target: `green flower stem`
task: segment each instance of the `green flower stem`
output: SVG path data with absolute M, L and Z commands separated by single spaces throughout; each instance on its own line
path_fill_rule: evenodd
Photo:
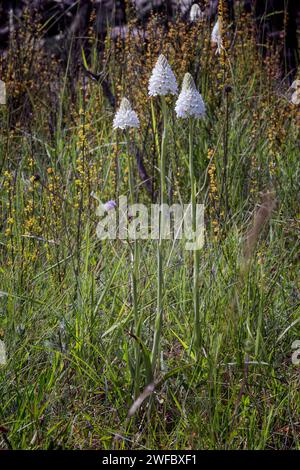
M 163 217 L 162 210 L 160 210 L 159 221 L 159 238 L 157 250 L 158 273 L 157 296 L 157 312 L 156 316 L 152 354 L 152 371 L 153 375 L 158 367 L 159 361 L 159 357 L 160 341 L 163 318 L 163 289 L 164 285 L 163 268 Z M 168 126 L 168 114 L 166 100 L 164 96 L 161 97 L 163 117 L 163 132 L 161 145 L 160 162 L 160 188 L 161 186 L 160 199 L 161 207 L 167 202 L 166 177 L 166 150 Z
M 138 244 L 136 238 L 133 242 L 133 247 L 130 247 L 131 251 L 132 261 L 131 265 L 132 267 L 131 273 L 132 291 L 132 295 L 134 318 L 134 332 L 137 339 L 135 345 L 135 356 L 134 391 L 134 397 L 135 399 L 139 396 L 140 392 L 140 346 L 138 340 L 140 338 L 141 330 L 141 320 L 139 316 L 138 301 L 138 279 L 139 259 Z M 134 185 L 133 168 L 131 151 L 130 146 L 130 135 L 128 130 L 127 135 L 127 158 L 128 162 L 129 184 L 129 195 L 130 205 L 135 204 Z
M 194 314 L 195 344 L 196 356 L 199 354 L 201 346 L 201 337 L 199 299 L 199 254 L 199 250 L 197 246 L 196 246 L 193 252 L 193 294 Z M 193 119 L 189 117 L 189 170 L 190 174 L 191 194 L 192 218 L 192 228 L 195 235 L 196 233 L 197 226 L 196 215 L 196 193 L 197 195 L 196 182 L 194 172 L 193 149 Z M 197 243 L 197 239 L 195 239 L 195 243 Z

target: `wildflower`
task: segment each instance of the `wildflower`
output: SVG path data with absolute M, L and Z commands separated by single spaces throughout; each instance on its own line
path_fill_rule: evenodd
M 203 18 L 203 13 L 200 8 L 198 4 L 193 4 L 190 11 L 190 20 L 191 22 L 195 22 Z
M 178 95 L 178 88 L 176 78 L 165 56 L 161 54 L 158 59 L 150 77 L 148 90 L 149 92 L 149 96 L 164 96 L 169 94 Z
M 139 126 L 139 121 L 138 117 L 136 113 L 132 108 L 130 102 L 125 98 L 122 99 L 122 100 L 119 108 L 115 115 L 113 123 L 113 128 L 115 129 L 119 128 L 120 129 L 124 129 L 132 127 L 134 128 L 138 128 Z
M 292 89 L 299 89 L 300 87 L 300 80 L 296 80 L 292 83 L 291 88 Z
M 0 342 L 0 365 L 5 365 L 7 362 L 6 349 L 5 344 L 1 339 Z
M 222 41 L 220 27 L 220 23 L 218 19 L 214 26 L 211 35 L 211 43 L 213 44 L 217 44 L 217 47 L 216 54 L 219 54 L 221 50 L 222 45 Z
M 96 214 L 99 216 L 103 216 L 105 212 L 107 213 L 112 210 L 116 208 L 117 206 L 116 202 L 114 200 L 110 200 L 105 203 L 102 203 L 99 197 L 93 192 L 91 192 L 91 196 L 98 201 L 99 204 L 96 210 Z
M 300 104 L 300 80 L 296 80 L 292 83 L 291 88 L 293 90 L 295 90 L 293 94 L 292 93 L 291 101 L 293 104 L 298 105 Z
M 5 105 L 6 103 L 6 85 L 4 81 L 0 80 L 0 105 Z
M 186 73 L 183 80 L 182 89 L 177 101 L 175 108 L 176 114 L 178 118 L 190 118 L 188 117 L 202 118 L 205 114 L 205 105 L 201 95 L 197 90 L 193 77 L 188 73 Z
M 117 205 L 115 201 L 113 200 L 109 200 L 109 201 L 103 204 L 102 206 L 105 211 L 108 212 L 111 210 L 115 209 Z

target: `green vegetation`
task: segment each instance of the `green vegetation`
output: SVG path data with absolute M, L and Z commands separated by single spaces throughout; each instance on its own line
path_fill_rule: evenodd
M 190 28 L 179 22 L 163 35 L 156 17 L 149 22 L 146 44 L 129 34 L 124 43 L 107 39 L 100 53 L 92 33 L 85 54 L 72 38 L 66 62 L 37 48 L 32 38 L 38 38 L 43 28 L 25 25 L 11 40 L 9 52 L 1 59 L 0 76 L 7 84 L 8 103 L 0 106 L 0 200 L 1 222 L 0 245 L 0 337 L 7 349 L 7 364 L 0 366 L 0 447 L 18 449 L 127 449 L 300 449 L 299 366 L 292 363 L 292 342 L 300 340 L 299 301 L 299 137 L 299 107 L 290 103 L 289 88 L 277 80 L 277 55 L 270 50 L 263 61 L 256 48 L 251 19 L 237 17 L 237 33 L 233 44 L 225 44 L 219 56 L 210 44 L 211 26 L 203 19 Z M 166 55 L 180 85 L 186 71 L 191 72 L 207 106 L 207 118 L 194 123 L 192 148 L 198 203 L 205 203 L 205 244 L 199 255 L 198 287 L 201 351 L 195 349 L 193 290 L 193 253 L 184 249 L 184 241 L 164 241 L 162 299 L 163 319 L 159 341 L 160 361 L 153 378 L 151 357 L 157 308 L 157 241 L 139 240 L 134 270 L 137 298 L 132 297 L 132 244 L 125 240 L 99 240 L 96 235 L 98 198 L 103 202 L 130 194 L 128 161 L 132 161 L 135 198 L 148 205 L 160 191 L 159 158 L 163 121 L 160 99 L 148 98 L 147 83 L 160 51 Z M 189 123 L 174 116 L 175 97 L 167 97 L 168 121 L 166 152 L 166 196 L 169 202 L 189 203 Z M 127 146 L 127 135 L 112 130 L 114 112 L 100 83 L 91 80 L 75 65 L 84 62 L 95 74 L 104 68 L 118 104 L 127 95 L 142 124 Z M 131 417 L 127 417 L 139 383 L 139 393 L 154 380 L 154 389 Z M 152 196 L 142 181 L 136 163 L 137 151 L 153 184 Z

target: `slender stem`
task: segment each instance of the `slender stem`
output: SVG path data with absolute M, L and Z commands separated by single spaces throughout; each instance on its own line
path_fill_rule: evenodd
M 133 242 L 133 249 L 131 249 L 131 274 L 132 292 L 132 296 L 134 316 L 134 329 L 135 335 L 138 339 L 140 337 L 141 329 L 141 322 L 139 317 L 138 302 L 138 290 L 137 286 L 138 280 L 138 264 L 139 266 L 138 247 L 136 238 Z M 130 135 L 128 130 L 127 135 L 127 156 L 128 162 L 130 203 L 131 207 L 135 202 L 133 169 L 131 152 L 130 145 Z M 138 341 L 136 341 L 135 348 L 135 366 L 134 389 L 134 398 L 136 399 L 140 392 L 140 347 Z
M 134 204 L 135 197 L 134 196 L 134 181 L 132 163 L 131 153 L 130 142 L 130 134 L 128 130 L 127 133 L 127 158 L 128 164 L 129 184 L 129 194 L 130 204 Z
M 196 245 L 193 254 L 193 293 L 194 315 L 195 341 L 195 345 L 196 355 L 198 355 L 200 350 L 201 344 L 200 314 L 199 303 L 199 258 L 199 249 L 197 245 L 197 239 L 195 238 Z M 193 147 L 193 120 L 191 117 L 189 120 L 189 169 L 190 173 L 191 195 L 192 217 L 192 230 L 196 237 L 197 237 L 197 217 L 196 194 L 196 182 L 194 174 Z
M 152 354 L 152 370 L 153 376 L 159 364 L 159 353 L 160 341 L 163 317 L 163 289 L 164 285 L 163 268 L 163 229 L 164 231 L 163 223 L 164 219 L 162 211 L 167 200 L 166 181 L 166 149 L 168 125 L 168 117 L 166 101 L 164 96 L 161 97 L 162 102 L 163 122 L 163 132 L 161 145 L 160 162 L 160 185 L 161 189 L 160 196 L 160 200 L 161 206 L 159 216 L 159 238 L 157 250 L 158 273 L 157 280 L 158 278 L 157 291 L 157 312 L 156 316 Z
M 259 357 L 259 352 L 261 343 L 263 339 L 261 332 L 262 331 L 263 321 L 263 311 L 262 300 L 263 296 L 262 295 L 263 285 L 263 281 L 262 268 L 261 271 L 261 289 L 260 294 L 259 309 L 258 322 L 256 334 L 255 349 L 255 356 L 258 361 Z
M 222 198 L 224 199 L 225 207 L 225 218 L 229 217 L 228 216 L 229 209 L 227 180 L 228 166 L 228 143 L 229 121 L 229 111 L 228 98 L 228 94 L 229 93 L 225 92 L 225 119 L 223 135 L 223 146 L 224 150 L 223 161 L 224 170 L 222 184 Z M 224 195 L 223 193 L 224 190 Z

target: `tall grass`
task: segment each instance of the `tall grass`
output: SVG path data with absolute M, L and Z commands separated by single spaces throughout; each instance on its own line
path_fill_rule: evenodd
M 277 69 L 276 56 L 269 55 L 265 65 L 257 55 L 250 19 L 237 18 L 238 28 L 234 45 L 227 51 L 224 63 L 210 46 L 210 25 L 203 20 L 189 29 L 180 21 L 162 36 L 159 23 L 151 19 L 146 45 L 129 36 L 124 44 L 108 42 L 101 56 L 94 48 L 89 59 L 91 69 L 105 62 L 111 88 L 116 97 L 129 96 L 141 119 L 141 130 L 136 144 L 153 189 L 149 191 L 141 180 L 138 165 L 132 165 L 134 180 L 126 156 L 133 157 L 122 137 L 117 142 L 112 131 L 113 112 L 101 85 L 80 74 L 72 78 L 72 51 L 66 65 L 34 48 L 22 55 L 23 41 L 1 61 L 1 77 L 8 84 L 8 105 L 0 107 L 0 191 L 1 197 L 0 336 L 7 348 L 7 365 L 0 365 L 0 442 L 2 448 L 25 449 L 79 448 L 262 449 L 299 449 L 299 369 L 291 360 L 293 340 L 299 339 L 299 291 L 297 267 L 298 243 L 299 109 L 290 103 L 287 88 L 275 79 Z M 138 261 L 132 272 L 131 246 L 121 240 L 101 241 L 96 238 L 97 214 L 92 192 L 105 201 L 127 193 L 130 178 L 132 193 L 139 189 L 139 202 L 151 203 L 164 185 L 170 201 L 190 202 L 188 125 L 176 120 L 170 110 L 167 151 L 159 155 L 159 143 L 164 117 L 157 102 L 149 103 L 146 82 L 160 50 L 166 53 L 180 82 L 187 69 L 193 74 L 207 104 L 207 118 L 201 130 L 194 131 L 192 149 L 194 177 L 205 207 L 206 236 L 204 248 L 199 252 L 199 277 L 194 285 L 201 322 L 201 355 L 191 348 L 194 332 L 193 262 L 182 241 L 164 241 L 163 266 L 153 240 L 139 240 Z M 132 389 L 132 378 L 138 366 L 138 388 L 141 392 L 152 380 L 151 372 L 160 350 L 160 363 L 151 392 L 151 408 L 147 397 L 129 421 L 128 412 L 138 391 Z M 245 259 L 245 247 L 266 193 L 273 192 L 275 203 Z M 133 307 L 130 285 L 132 273 L 139 279 Z M 167 98 L 168 109 L 174 109 L 174 99 Z M 33 66 L 27 71 L 28 53 Z

